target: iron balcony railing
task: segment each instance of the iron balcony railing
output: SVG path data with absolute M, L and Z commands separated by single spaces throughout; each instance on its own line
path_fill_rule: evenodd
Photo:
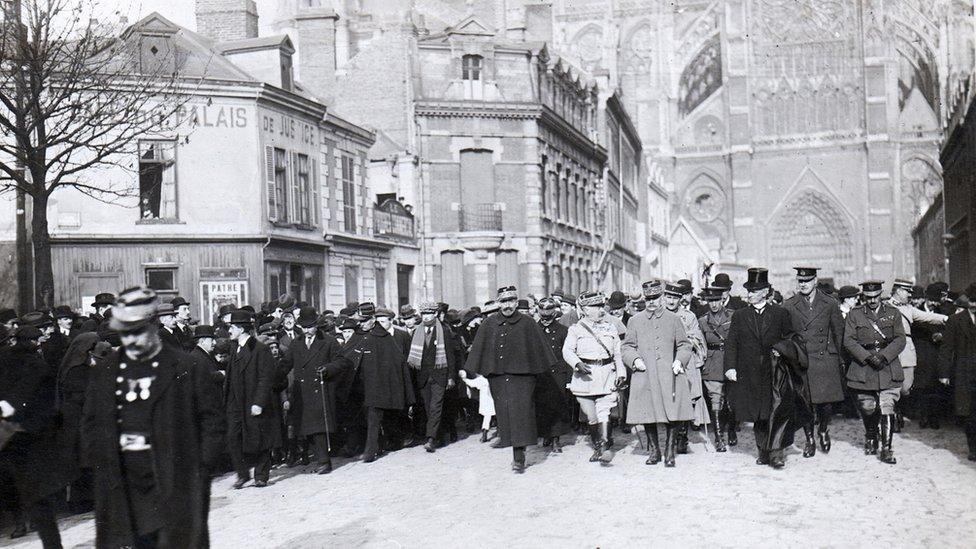
M 475 231 L 503 231 L 502 212 L 497 203 L 480 203 L 476 204 L 459 205 L 458 213 L 459 217 L 459 230 L 462 232 Z

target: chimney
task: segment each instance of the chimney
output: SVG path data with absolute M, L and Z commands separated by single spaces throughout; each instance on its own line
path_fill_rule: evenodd
M 197 32 L 218 42 L 223 42 L 258 37 L 258 17 L 256 4 L 254 0 L 196 0 L 196 12 Z
M 295 17 L 298 39 L 298 81 L 313 94 L 324 100 L 329 100 L 334 97 L 336 77 L 336 23 L 338 16 L 332 9 L 320 7 L 301 8 Z

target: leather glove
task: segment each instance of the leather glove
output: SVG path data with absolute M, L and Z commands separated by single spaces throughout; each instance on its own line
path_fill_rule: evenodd
M 621 390 L 627 387 L 627 380 L 626 376 L 620 376 L 616 378 L 614 386 L 616 390 Z
M 884 364 L 882 357 L 876 353 L 869 356 L 865 361 L 867 365 L 876 370 L 880 370 Z
M 588 375 L 592 373 L 592 371 L 590 367 L 581 362 L 576 364 L 575 371 L 581 375 Z

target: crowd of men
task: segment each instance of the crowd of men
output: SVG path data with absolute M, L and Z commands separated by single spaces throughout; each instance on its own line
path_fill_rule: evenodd
M 18 538 L 34 527 L 45 547 L 61 547 L 56 515 L 66 505 L 75 513 L 95 508 L 98 547 L 207 547 L 211 477 L 234 471 L 234 489 L 267 487 L 274 467 L 300 467 L 309 474 L 330 474 L 335 456 L 373 462 L 389 452 L 420 445 L 431 454 L 467 430 L 495 447 L 512 447 L 512 471 L 526 471 L 526 447 L 540 443 L 545 452 L 561 452 L 562 438 L 586 431 L 594 452 L 589 461 L 606 465 L 614 458 L 614 430 L 636 432 L 651 465 L 676 466 L 676 456 L 689 452 L 689 436 L 700 436 L 720 453 L 737 444 L 740 422 L 753 423 L 758 464 L 781 468 L 799 430 L 805 459 L 831 450 L 830 418 L 845 412 L 864 421 L 864 453 L 894 465 L 894 436 L 909 417 L 922 428 L 940 429 L 942 422 L 965 417 L 970 460 L 976 460 L 976 284 L 957 295 L 941 282 L 922 287 L 896 279 L 883 300 L 884 284 L 876 280 L 838 289 L 819 283 L 815 267 L 796 267 L 796 289 L 788 300 L 772 288 L 765 268 L 748 269 L 744 299 L 732 295 L 732 278 L 721 272 L 696 295 L 691 281 L 649 281 L 633 293 L 521 296 L 515 287 L 500 288 L 494 300 L 461 311 L 434 301 L 393 311 L 368 303 L 351 303 L 339 311 L 319 310 L 286 294 L 259 307 L 221 306 L 212 325 L 195 323 L 186 298 L 162 299 L 145 287 L 97 295 L 87 318 L 64 306 L 22 314 L 0 308 L 0 499 Z

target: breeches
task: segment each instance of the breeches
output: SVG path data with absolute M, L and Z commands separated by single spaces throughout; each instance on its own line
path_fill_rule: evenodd
M 592 425 L 600 423 L 609 422 L 611 409 L 617 404 L 617 393 L 613 392 L 606 395 L 594 396 L 578 396 L 576 397 L 582 411 L 587 418 L 588 423 Z
M 891 388 L 877 391 L 853 390 L 861 414 L 869 416 L 875 414 L 879 408 L 882 415 L 889 415 L 894 414 L 895 405 L 900 398 L 902 389 L 898 388 Z
M 904 378 L 901 388 L 900 392 L 901 396 L 906 396 L 910 394 L 914 381 L 916 367 L 913 366 L 909 367 L 903 366 Z
M 709 400 L 711 410 L 717 415 L 723 407 L 724 403 L 724 382 L 704 380 L 704 385 L 705 391 Z

